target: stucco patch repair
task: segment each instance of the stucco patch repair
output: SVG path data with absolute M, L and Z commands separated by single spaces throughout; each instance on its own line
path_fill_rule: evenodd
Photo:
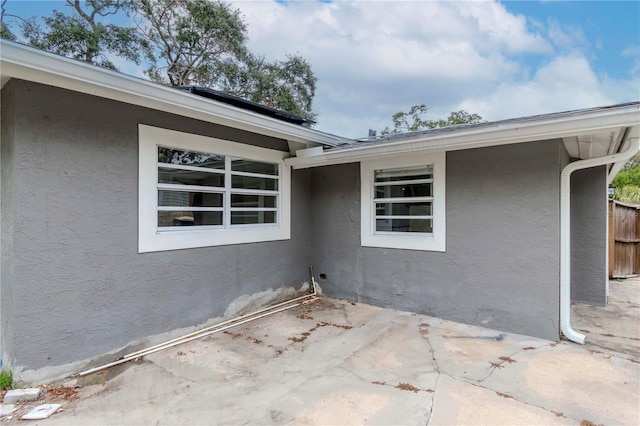
M 212 326 L 233 318 L 309 293 L 311 287 L 308 282 L 304 282 L 298 289 L 291 287 L 283 287 L 275 289 L 271 289 L 251 295 L 241 295 L 230 303 L 223 317 L 214 317 L 204 323 L 193 326 L 181 328 L 135 340 L 120 348 L 98 356 L 57 366 L 49 366 L 37 369 L 30 369 L 19 366 L 14 366 L 14 375 L 17 381 L 24 383 L 34 383 L 54 381 L 93 367 L 99 366 L 119 359 L 132 352 L 153 346 Z

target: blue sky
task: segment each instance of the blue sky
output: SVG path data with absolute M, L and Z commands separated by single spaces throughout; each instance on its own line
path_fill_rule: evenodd
M 640 46 L 640 1 L 509 1 L 503 3 L 508 11 L 526 16 L 532 22 L 546 22 L 554 20 L 585 38 L 581 47 L 589 56 L 594 70 L 599 73 L 606 73 L 613 78 L 628 78 L 638 61 L 638 53 L 622 56 L 621 50 Z
M 390 123 L 391 114 L 423 102 L 429 106 L 431 118 L 441 118 L 454 110 L 465 109 L 490 120 L 598 106 L 640 99 L 640 1 L 502 1 L 446 2 L 434 1 L 388 2 L 375 1 L 329 2 L 324 1 L 282 2 L 267 1 L 233 1 L 234 6 L 240 9 L 248 26 L 250 49 L 270 59 L 281 59 L 288 53 L 299 53 L 310 61 L 318 79 L 315 107 L 319 115 L 318 129 L 352 137 L 366 136 L 368 129 L 380 130 Z M 26 16 L 48 13 L 54 8 L 65 9 L 63 1 L 8 0 L 7 13 Z M 141 70 L 121 61 L 122 72 L 142 76 Z

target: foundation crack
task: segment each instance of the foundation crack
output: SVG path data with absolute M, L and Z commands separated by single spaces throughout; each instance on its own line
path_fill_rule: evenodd
M 428 426 L 431 420 L 433 414 L 435 403 L 435 397 L 436 395 L 438 382 L 441 374 L 438 372 L 434 385 L 433 393 L 431 397 L 431 405 L 429 411 L 428 420 L 427 418 L 426 426 Z
M 433 414 L 435 403 L 435 397 L 436 395 L 438 382 L 441 375 L 440 369 L 439 365 L 435 356 L 435 351 L 431 342 L 429 336 L 424 336 L 429 346 L 430 351 L 434 368 L 437 374 L 431 399 L 431 405 L 429 410 L 428 417 L 426 424 L 428 426 L 431 420 Z
M 489 371 L 485 376 L 478 380 L 479 384 L 480 383 L 487 379 L 498 369 L 504 368 L 506 364 L 510 364 L 516 362 L 513 358 L 519 354 L 527 350 L 532 350 L 528 348 L 522 348 L 514 353 L 507 356 L 501 356 L 497 362 L 490 362 L 491 367 Z
M 563 413 L 554 411 L 546 407 L 537 405 L 517 398 L 509 394 L 501 392 L 496 390 L 467 379 L 448 375 L 447 376 L 454 380 L 476 387 L 493 392 L 497 395 L 508 399 L 512 399 L 522 404 L 541 409 L 548 412 L 553 414 L 557 417 L 572 419 Z

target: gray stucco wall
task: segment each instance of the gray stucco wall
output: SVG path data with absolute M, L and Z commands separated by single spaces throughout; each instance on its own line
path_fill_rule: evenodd
M 294 172 L 292 178 L 292 239 L 284 241 L 141 254 L 137 253 L 138 123 L 286 150 L 287 142 L 47 86 L 12 80 L 3 88 L 3 124 L 13 116 L 11 127 L 16 137 L 2 139 L 2 172 L 12 177 L 2 180 L 2 210 L 12 212 L 14 223 L 2 222 L 2 244 L 13 244 L 13 258 L 2 253 L 3 308 L 10 304 L 14 328 L 5 334 L 14 337 L 10 350 L 13 361 L 29 369 L 60 365 L 106 353 L 140 338 L 201 323 L 224 314 L 226 308 L 238 296 L 286 286 L 299 286 L 309 279 L 310 244 L 310 218 L 309 171 Z M 13 294 L 7 292 L 6 276 L 11 276 Z
M 0 130 L 0 161 L 0 236 L 1 240 L 0 265 L 13 265 L 13 217 L 11 213 L 13 210 L 12 175 L 14 128 L 15 115 L 13 105 L 13 98 L 9 92 L 5 95 L 4 91 L 0 97 L 0 104 L 2 112 Z M 4 364 L 8 360 L 13 358 L 13 328 L 14 308 L 11 302 L 13 297 L 13 268 L 0 268 L 0 363 Z
M 559 337 L 559 183 L 564 148 L 561 141 L 556 140 L 497 147 L 449 152 L 447 156 L 446 204 L 447 224 L 447 248 L 445 253 L 360 247 L 360 172 L 358 163 L 320 168 L 312 170 L 313 262 L 317 274 L 326 274 L 326 279 L 319 282 L 328 295 L 421 313 L 442 318 L 555 340 Z
M 606 305 L 606 289 L 608 274 L 606 265 L 607 253 L 607 166 L 601 166 L 594 168 L 579 170 L 572 174 L 571 183 L 571 274 L 571 286 L 572 300 L 597 305 Z

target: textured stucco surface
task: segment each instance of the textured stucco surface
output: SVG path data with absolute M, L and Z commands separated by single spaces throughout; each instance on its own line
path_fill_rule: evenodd
M 572 174 L 571 181 L 571 286 L 572 300 L 602 306 L 606 304 L 606 286 L 608 275 L 606 266 L 607 240 L 607 166 L 602 166 L 577 171 Z
M 13 194 L 11 190 L 13 177 L 12 172 L 13 145 L 15 125 L 15 118 L 13 102 L 13 96 L 9 93 L 1 92 L 0 101 L 2 114 L 0 128 L 0 195 L 0 236 L 1 240 L 0 265 L 11 265 L 13 257 L 13 240 L 12 236 L 13 224 L 12 206 Z M 13 268 L 0 268 L 0 359 L 3 364 L 13 356 L 13 306 L 11 302 L 13 289 Z
M 308 191 L 308 171 L 294 172 L 292 178 L 292 239 L 284 241 L 141 254 L 137 252 L 138 127 L 140 123 L 283 150 L 287 150 L 287 142 L 46 86 L 11 80 L 2 91 L 3 100 L 11 98 L 12 108 L 2 110 L 4 116 L 12 113 L 15 138 L 3 139 L 3 174 L 11 169 L 12 180 L 3 180 L 3 212 L 13 212 L 13 224 L 3 221 L 3 245 L 13 242 L 13 257 L 2 256 L 3 285 L 8 274 L 12 274 L 13 295 L 3 294 L 3 304 L 10 304 L 13 310 L 13 330 L 6 335 L 14 337 L 10 354 L 20 366 L 30 369 L 59 365 L 100 355 L 144 337 L 201 323 L 224 314 L 227 306 L 241 295 L 257 293 L 272 288 L 298 286 L 309 279 L 310 201 Z
M 549 339 L 558 339 L 559 301 L 559 184 L 561 167 L 566 153 L 561 141 L 553 140 L 499 147 L 449 152 L 447 158 L 446 204 L 447 208 L 447 247 L 445 253 L 360 247 L 360 180 L 358 163 L 326 167 L 312 170 L 313 262 L 317 273 L 327 275 L 320 283 L 327 295 L 343 298 Z
M 447 153 L 447 248 L 445 253 L 360 247 L 360 165 L 356 163 L 292 172 L 292 239 L 284 241 L 139 254 L 137 250 L 138 123 L 284 150 L 289 147 L 285 141 L 41 85 L 12 80 L 2 90 L 2 214 L 1 292 L 2 361 L 32 370 L 96 357 L 150 336 L 203 323 L 222 315 L 244 295 L 268 294 L 270 288 L 296 287 L 309 279 L 308 265 L 312 263 L 320 285 L 328 295 L 549 339 L 558 338 L 559 297 L 559 172 L 570 160 L 561 141 L 546 141 Z M 574 175 L 573 216 L 585 226 L 574 230 L 574 248 L 598 243 L 597 251 L 574 255 L 573 283 L 574 299 L 591 301 L 605 290 L 591 278 L 604 271 L 606 203 L 600 221 L 598 195 L 591 191 L 607 177 L 601 169 Z

